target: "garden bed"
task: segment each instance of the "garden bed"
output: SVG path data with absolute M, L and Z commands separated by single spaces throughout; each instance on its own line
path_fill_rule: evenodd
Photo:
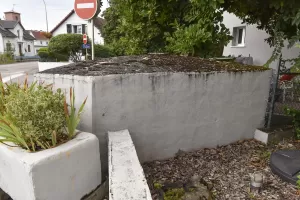
M 215 61 L 193 57 L 188 57 L 169 55 L 142 55 L 140 56 L 126 56 L 109 58 L 105 58 L 100 60 L 83 62 L 71 64 L 62 68 L 56 68 L 44 71 L 42 73 L 59 74 L 69 74 L 85 76 L 99 76 L 111 74 L 145 73 L 164 72 L 201 72 L 224 71 L 232 72 L 243 71 L 263 71 L 269 69 L 264 67 L 241 65 L 237 63 L 229 62 L 223 62 Z
M 194 175 L 198 176 L 203 184 L 206 185 L 214 199 L 220 200 L 227 199 L 276 199 L 280 200 L 284 199 L 295 200 L 300 198 L 297 194 L 297 188 L 291 184 L 285 183 L 277 176 L 272 173 L 269 164 L 269 159 L 271 152 L 280 149 L 300 149 L 300 143 L 288 141 L 269 147 L 255 140 L 244 140 L 229 145 L 216 148 L 208 148 L 190 152 L 179 151 L 176 157 L 161 161 L 146 162 L 143 166 L 150 189 L 154 200 L 161 198 L 163 192 L 158 185 L 169 185 L 172 183 L 176 185 L 185 185 Z M 249 190 L 250 175 L 255 172 L 261 172 L 265 178 L 263 190 L 260 194 L 251 193 Z

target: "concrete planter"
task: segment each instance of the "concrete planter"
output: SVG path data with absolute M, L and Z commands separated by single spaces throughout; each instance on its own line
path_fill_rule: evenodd
M 54 68 L 59 67 L 61 67 L 69 64 L 72 62 L 38 62 L 39 72 Z
M 79 200 L 97 188 L 101 182 L 101 170 L 99 150 L 99 141 L 93 134 L 81 132 L 76 138 L 55 148 L 34 153 L 30 153 L 18 147 L 9 147 L 0 143 L 0 187 L 15 200 Z

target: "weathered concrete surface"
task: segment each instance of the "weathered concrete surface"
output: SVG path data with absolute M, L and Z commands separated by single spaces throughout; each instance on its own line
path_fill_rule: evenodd
M 106 181 L 102 183 L 99 187 L 90 194 L 86 195 L 88 196 L 83 197 L 83 199 L 81 200 L 106 200 L 108 196 L 109 192 L 109 182 L 107 179 Z
M 80 133 L 76 138 L 55 148 L 33 153 L 29 153 L 22 149 L 17 147 L 13 148 L 0 143 L 0 187 L 15 200 L 71 200 L 80 200 L 82 197 L 91 192 L 99 186 L 101 182 L 101 168 L 99 156 L 99 142 L 97 138 L 94 134 L 86 133 Z
M 151 194 L 141 165 L 137 156 L 136 150 L 128 130 L 122 130 L 124 131 L 113 132 L 109 132 L 108 135 L 109 176 L 109 200 L 152 200 Z
M 105 172 L 107 168 L 107 144 L 106 135 L 107 131 L 115 131 L 129 129 L 141 162 L 172 157 L 180 149 L 186 151 L 207 147 L 214 147 L 218 145 L 224 145 L 242 139 L 253 138 L 255 129 L 263 126 L 270 84 L 271 70 L 259 72 L 205 73 L 151 73 L 112 75 L 93 77 L 86 77 L 66 75 L 37 74 L 36 79 L 51 83 L 57 88 L 61 87 L 68 90 L 70 86 L 75 87 L 77 106 L 88 96 L 88 100 L 80 129 L 86 131 L 94 133 L 98 136 L 100 142 L 102 166 Z
M 39 72 L 40 72 L 50 69 L 58 67 L 61 67 L 69 64 L 72 62 L 38 62 L 38 64 Z

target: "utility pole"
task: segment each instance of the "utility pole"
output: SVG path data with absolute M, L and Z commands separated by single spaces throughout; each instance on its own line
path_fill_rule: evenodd
M 46 20 L 47 30 L 47 34 L 49 32 L 48 27 L 48 21 L 47 8 L 45 0 L 43 0 L 43 1 L 45 8 Z

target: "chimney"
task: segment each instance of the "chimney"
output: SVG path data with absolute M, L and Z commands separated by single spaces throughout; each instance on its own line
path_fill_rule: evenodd
M 8 11 L 10 12 L 4 12 L 5 16 L 5 20 L 14 21 L 20 21 L 21 23 L 21 19 L 20 15 L 22 14 L 12 11 Z

